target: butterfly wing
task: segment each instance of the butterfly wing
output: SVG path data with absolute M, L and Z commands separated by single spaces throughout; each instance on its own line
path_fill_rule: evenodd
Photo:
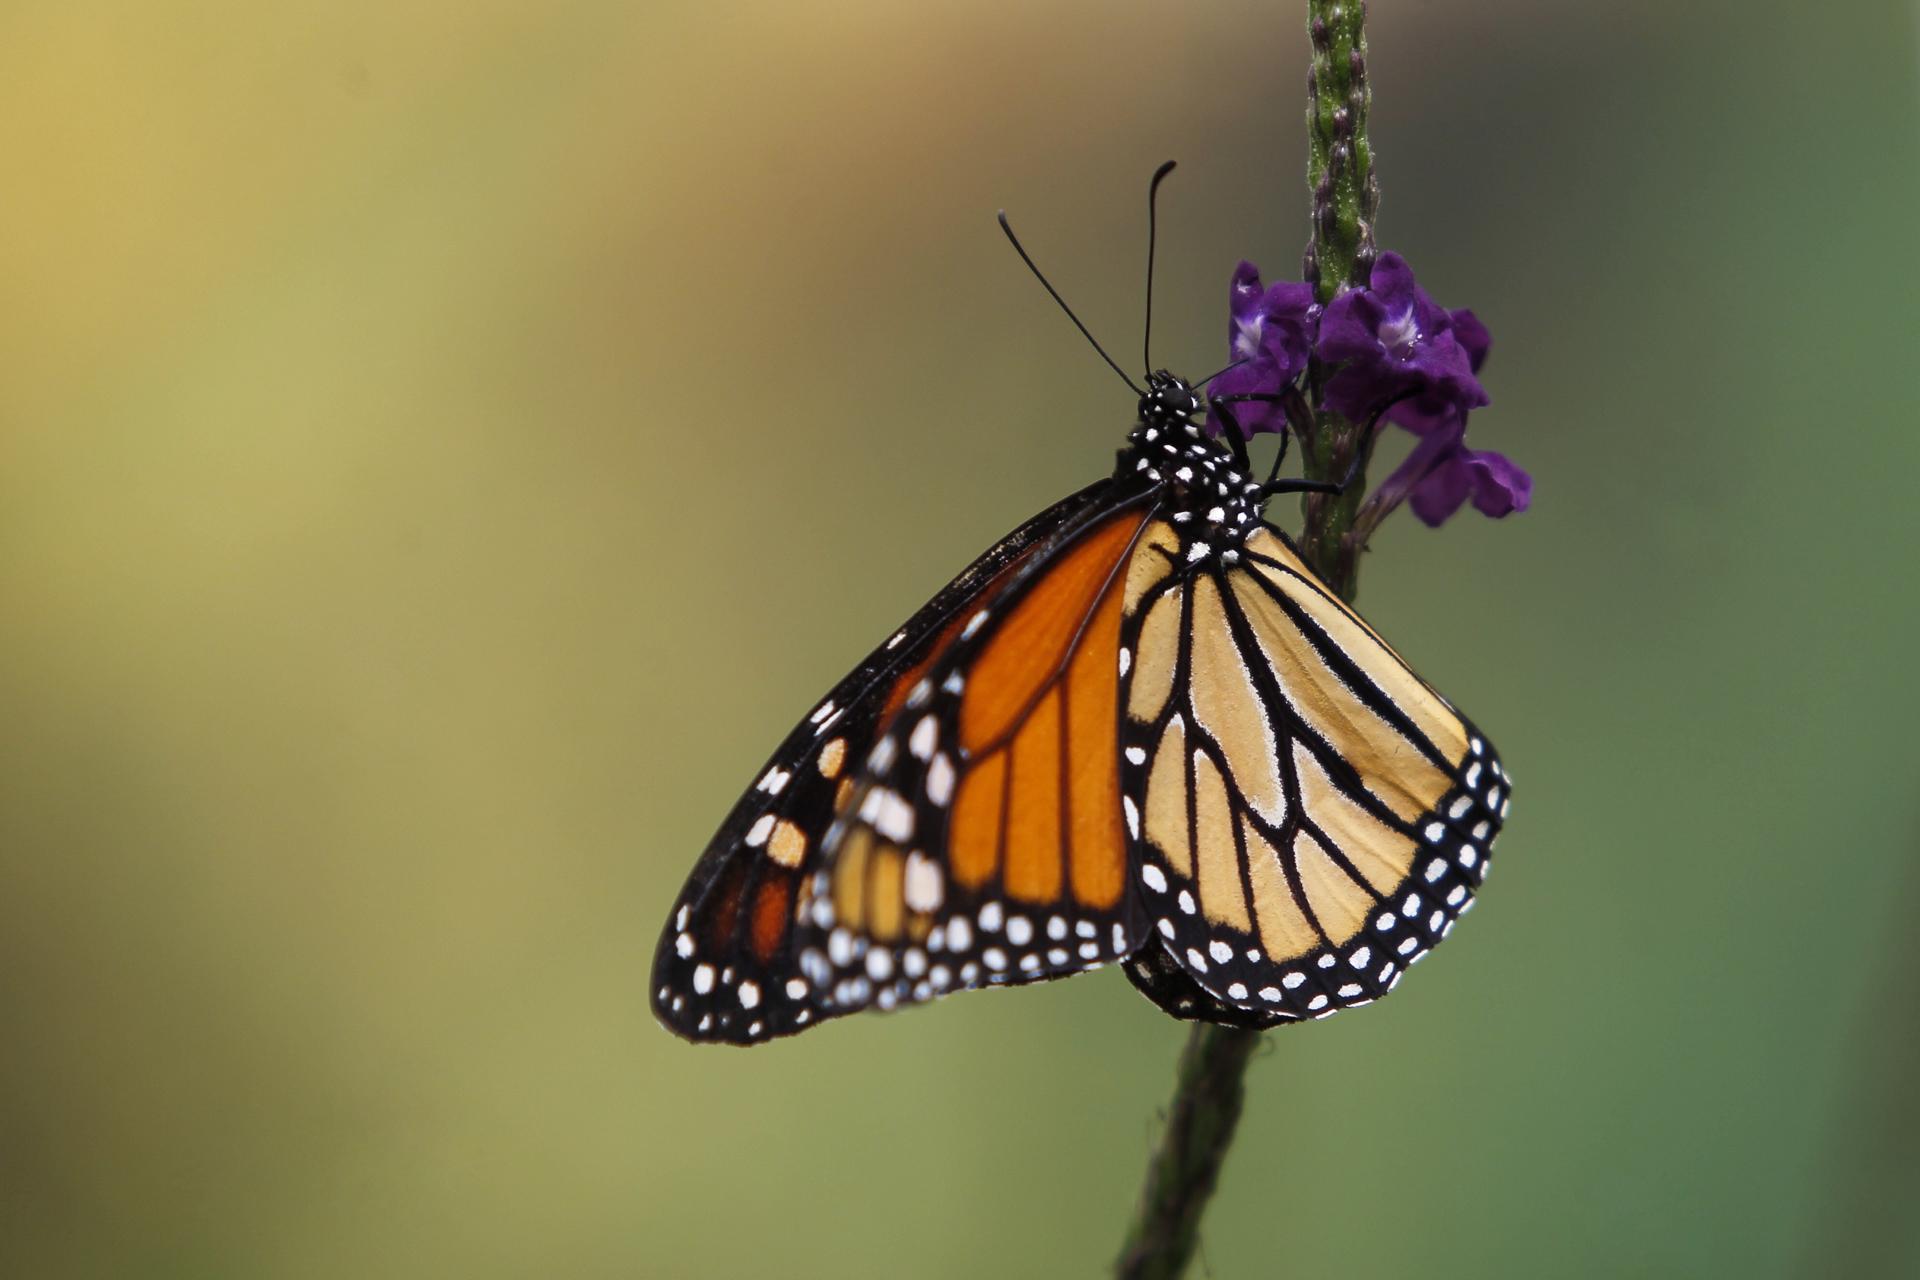
M 802 989 L 821 1017 L 923 1001 L 957 990 L 1041 980 L 1100 967 L 1136 949 L 1146 926 L 1132 879 L 1118 764 L 1119 649 L 1126 571 L 1154 493 L 1115 487 L 1108 502 L 1092 507 L 1035 554 L 997 598 L 971 615 L 881 731 L 810 885 L 810 908 L 798 926 Z
M 1174 1016 L 1258 1026 L 1328 1014 L 1378 998 L 1451 929 L 1486 874 L 1489 850 L 1509 805 L 1509 784 L 1489 742 L 1312 574 L 1283 535 L 1269 525 L 1251 536 L 1233 562 L 1180 573 L 1175 530 L 1158 522 L 1143 532 L 1130 579 L 1122 642 L 1133 654 L 1121 727 L 1125 793 L 1141 817 L 1139 875 L 1156 940 L 1126 966 L 1136 985 Z
M 1023 524 L 968 567 L 836 686 L 783 741 L 723 823 L 688 877 L 656 950 L 651 987 L 656 1018 L 687 1039 L 750 1043 L 806 1027 L 817 1012 L 811 1002 L 790 998 L 788 985 L 798 977 L 794 928 L 839 802 L 848 797 L 882 723 L 898 709 L 938 652 L 951 643 L 969 617 L 1011 579 L 1029 556 L 1090 508 L 1105 504 L 1111 484 L 1103 481 L 1072 496 Z

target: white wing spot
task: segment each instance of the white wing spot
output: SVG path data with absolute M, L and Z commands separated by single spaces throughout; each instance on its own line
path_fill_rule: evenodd
M 776 822 L 775 816 L 771 813 L 762 815 L 749 829 L 744 840 L 748 847 L 758 847 L 764 844 L 770 835 Z
M 709 964 L 701 964 L 695 970 L 693 977 L 693 987 L 697 994 L 705 995 L 713 989 L 715 981 L 715 971 L 713 966 Z
M 748 980 L 742 982 L 738 989 L 738 997 L 743 1009 L 753 1009 L 760 1003 L 760 990 L 756 982 Z
M 1156 892 L 1164 892 L 1167 888 L 1167 882 L 1163 873 L 1158 866 L 1149 863 L 1142 866 L 1140 873 L 1141 879 L 1148 887 Z
M 944 879 L 939 864 L 917 850 L 909 853 L 905 864 L 903 897 L 907 906 L 916 912 L 929 913 L 938 909 L 944 897 Z
M 945 807 L 951 799 L 955 777 L 955 771 L 946 753 L 937 753 L 929 767 L 926 779 L 926 792 L 930 800 L 938 807 Z
M 1227 943 L 1216 939 L 1209 944 L 1209 953 L 1215 962 L 1225 963 L 1231 959 L 1233 954 L 1232 949 Z
M 1244 1000 L 1248 994 L 1246 986 L 1239 982 L 1233 982 L 1227 989 L 1227 995 L 1234 1000 Z
M 977 920 L 980 928 L 989 932 L 995 932 L 1000 929 L 1004 916 L 1002 905 L 996 901 L 984 904 L 977 914 Z
M 1190 947 L 1186 951 L 1186 957 L 1190 966 L 1197 972 L 1206 973 L 1209 968 L 1207 961 L 1196 949 Z
M 1182 912 L 1189 915 L 1196 914 L 1196 903 L 1190 892 L 1183 888 L 1178 895 L 1178 904 Z
M 882 798 L 878 814 L 873 820 L 874 829 L 895 842 L 905 842 L 911 838 L 914 830 L 914 814 L 911 805 L 895 791 L 883 789 L 874 793 Z
M 916 726 L 909 741 L 909 750 L 913 756 L 923 761 L 930 760 L 938 739 L 939 727 L 937 718 L 931 714 L 922 717 Z
M 1146 752 L 1143 748 L 1136 746 L 1131 746 L 1126 749 L 1125 755 L 1128 761 L 1137 766 L 1145 763 L 1147 756 Z
M 676 939 L 675 947 L 676 953 L 680 958 L 688 958 L 692 956 L 695 950 L 695 943 L 691 934 L 682 931 Z
M 1138 839 L 1140 834 L 1140 819 L 1137 807 L 1131 797 L 1123 796 L 1122 801 L 1124 814 L 1130 834 L 1134 839 Z
M 969 638 L 979 630 L 989 618 L 989 611 L 983 609 L 977 612 L 968 620 L 961 633 L 961 638 Z
M 1008 941 L 1015 946 L 1023 946 L 1032 939 L 1033 933 L 1031 923 L 1026 917 L 1017 915 L 1009 918 L 1006 923 L 1005 933 Z

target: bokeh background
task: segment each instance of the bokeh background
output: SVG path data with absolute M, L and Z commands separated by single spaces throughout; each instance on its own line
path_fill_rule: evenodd
M 1117 1246 L 1184 1035 L 1112 974 L 846 1023 L 751 1053 L 687 1047 L 653 1025 L 644 996 L 653 940 L 687 867 L 773 743 L 828 683 L 991 538 L 1108 466 L 1130 403 L 1019 266 L 991 222 L 1003 204 L 1058 284 L 1121 354 L 1137 343 L 1146 175 L 1168 155 L 1158 354 L 1192 373 L 1221 362 L 1227 274 L 1243 254 L 1286 276 L 1304 240 L 1301 3 L 680 3 L 591 0 L 123 4 L 0 4 L 0 1273 L 23 1276 L 1041 1276 L 1097 1274 Z M 1521 786 L 1497 872 L 1469 926 L 1380 1007 L 1271 1037 L 1204 1241 L 1212 1275 L 1890 1276 L 1920 1265 L 1916 1119 L 1920 814 L 1916 571 L 1919 57 L 1906 3 L 1376 1 L 1372 37 L 1384 244 L 1406 252 L 1443 303 L 1475 306 L 1497 338 L 1475 437 L 1534 470 L 1537 509 L 1507 522 L 1390 523 L 1367 566 L 1361 599 L 1376 623 L 1497 738 Z

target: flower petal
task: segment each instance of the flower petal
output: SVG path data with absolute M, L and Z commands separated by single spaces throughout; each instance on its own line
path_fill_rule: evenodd
M 1456 450 L 1448 455 L 1415 485 L 1409 499 L 1409 505 L 1417 517 L 1431 527 L 1437 527 L 1459 510 L 1473 488 L 1464 450 Z
M 1533 484 L 1531 475 L 1500 453 L 1493 451 L 1466 451 L 1465 467 L 1471 479 L 1474 506 L 1485 515 L 1496 519 L 1527 510 L 1530 505 Z

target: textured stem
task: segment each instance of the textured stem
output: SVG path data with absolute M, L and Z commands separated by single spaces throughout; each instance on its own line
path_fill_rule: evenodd
M 1125 1280 L 1174 1280 L 1183 1273 L 1196 1247 L 1201 1219 L 1232 1141 L 1243 1105 L 1245 1069 L 1261 1039 L 1258 1032 L 1202 1023 L 1194 1025 L 1180 1060 L 1175 1092 L 1115 1274 Z M 1365 126 L 1369 101 L 1365 62 L 1364 0 L 1307 0 L 1313 63 L 1308 77 L 1309 185 L 1313 202 L 1313 239 L 1305 254 L 1304 274 L 1324 303 L 1342 289 L 1367 282 L 1374 258 L 1373 221 L 1379 195 Z M 1310 565 L 1342 598 L 1351 600 L 1357 591 L 1357 553 L 1349 536 L 1365 485 L 1362 473 L 1344 496 L 1306 498 L 1301 550 Z M 1308 476 L 1328 480 L 1344 475 L 1356 449 L 1372 447 L 1358 426 L 1324 414 L 1311 438 L 1302 441 Z M 1323 375 L 1317 367 L 1308 374 L 1316 391 Z
M 1196 1246 L 1201 1217 L 1213 1191 L 1242 1110 L 1245 1068 L 1260 1039 L 1258 1032 L 1208 1024 L 1195 1024 L 1182 1054 L 1164 1134 L 1152 1160 L 1140 1202 L 1114 1272 L 1122 1280 L 1173 1280 L 1182 1274 Z
M 1367 127 L 1371 93 L 1366 69 L 1365 6 L 1363 0 L 1308 0 L 1311 66 L 1308 78 L 1309 187 L 1312 193 L 1312 240 L 1304 254 L 1303 271 L 1323 305 L 1345 289 L 1367 284 L 1375 257 L 1374 228 L 1379 192 Z M 1364 470 L 1344 495 L 1307 495 L 1303 502 L 1302 552 L 1328 585 L 1350 600 L 1357 586 L 1358 541 L 1350 535 L 1365 489 Z M 1356 453 L 1373 447 L 1358 426 L 1332 414 L 1322 414 L 1310 438 L 1302 439 L 1303 467 L 1310 478 L 1332 480 L 1345 475 Z M 1326 374 L 1316 363 L 1307 376 L 1316 393 Z

